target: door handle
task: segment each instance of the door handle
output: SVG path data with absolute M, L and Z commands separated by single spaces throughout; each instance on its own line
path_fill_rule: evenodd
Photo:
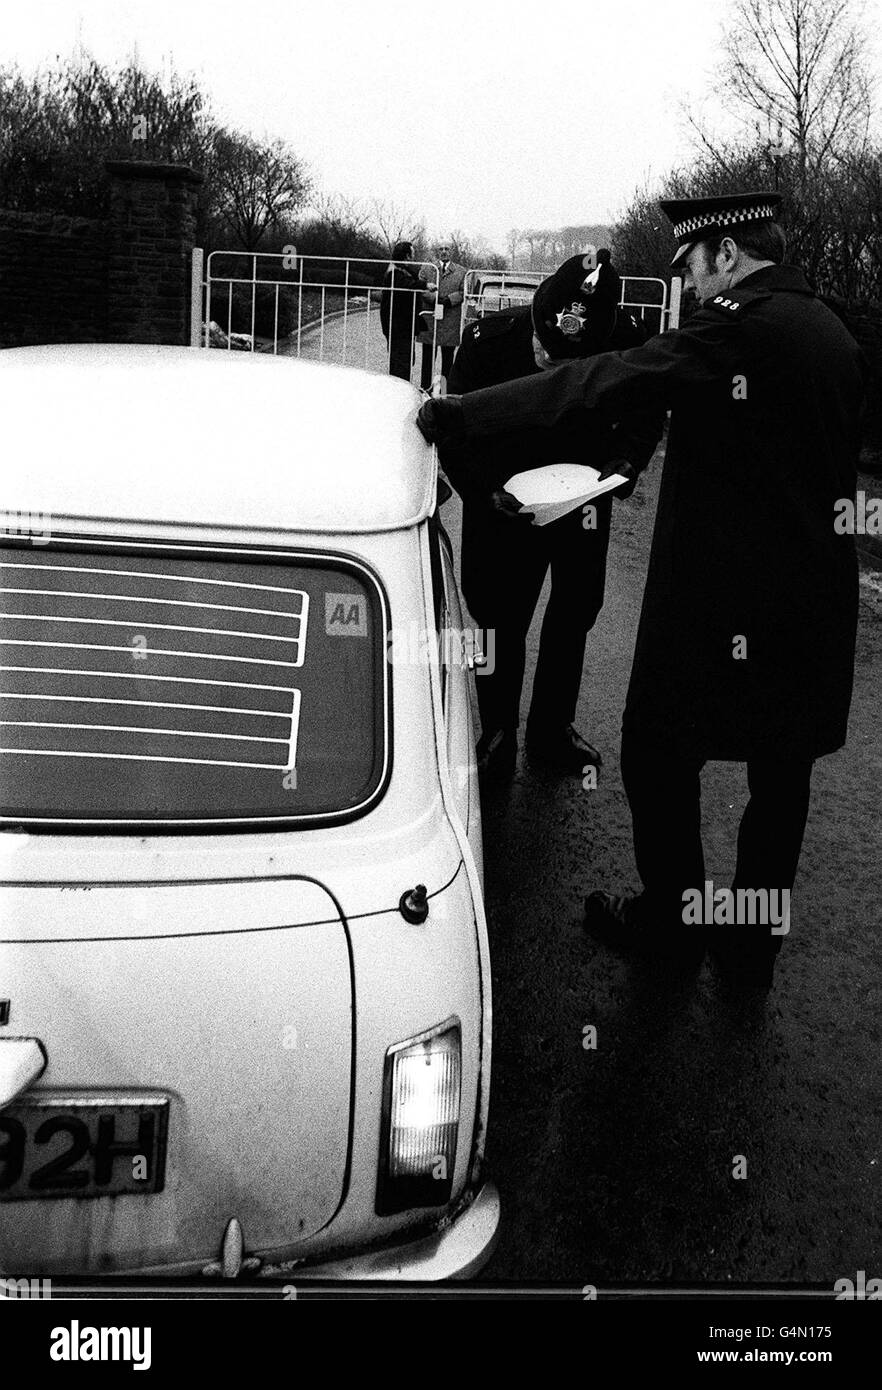
M 0 1108 L 8 1105 L 42 1075 L 48 1060 L 43 1044 L 36 1038 L 7 1037 L 0 1039 Z

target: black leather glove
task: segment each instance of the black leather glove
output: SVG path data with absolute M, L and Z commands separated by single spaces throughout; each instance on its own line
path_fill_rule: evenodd
M 502 489 L 491 492 L 489 502 L 496 513 L 509 518 L 514 518 L 526 522 L 532 522 L 535 514 L 523 510 L 523 504 L 512 494 Z
M 600 473 L 598 481 L 602 481 L 615 474 L 619 474 L 627 478 L 628 482 L 612 490 L 611 495 L 620 498 L 627 498 L 634 492 L 638 479 L 637 472 L 631 463 L 624 459 L 616 459 L 609 462 Z
M 431 398 L 424 402 L 416 418 L 416 424 L 428 443 L 442 444 L 461 437 L 465 432 L 464 414 L 461 396 L 449 396 Z

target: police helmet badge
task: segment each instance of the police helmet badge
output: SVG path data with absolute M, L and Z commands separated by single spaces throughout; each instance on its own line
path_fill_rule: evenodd
M 573 302 L 568 309 L 564 309 L 556 314 L 556 326 L 567 338 L 576 338 L 583 332 L 586 321 L 586 306 L 578 302 Z

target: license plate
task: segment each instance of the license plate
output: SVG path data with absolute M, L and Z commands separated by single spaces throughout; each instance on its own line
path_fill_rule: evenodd
M 56 1198 L 95 1198 L 105 1196 L 146 1195 L 164 1190 L 169 1102 L 167 1096 L 111 1094 L 76 1096 L 49 1093 L 30 1097 L 0 1111 L 0 1202 Z

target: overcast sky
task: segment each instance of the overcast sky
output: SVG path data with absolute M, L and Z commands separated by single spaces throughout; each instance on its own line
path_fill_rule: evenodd
M 656 180 L 691 151 L 680 107 L 683 98 L 706 103 L 710 117 L 720 110 L 712 88 L 721 22 L 730 9 L 728 0 L 537 0 L 529 5 L 513 0 L 453 0 L 433 8 L 399 0 L 118 0 L 31 0 L 3 10 L 2 61 L 16 60 L 27 70 L 71 55 L 79 43 L 103 61 L 125 60 L 135 49 L 144 66 L 196 74 L 220 118 L 239 128 L 290 140 L 323 190 L 360 198 L 380 197 L 412 209 L 439 235 L 459 227 L 504 249 L 507 228 L 613 221 L 643 180 Z M 882 0 L 867 0 L 876 35 L 882 31 Z

